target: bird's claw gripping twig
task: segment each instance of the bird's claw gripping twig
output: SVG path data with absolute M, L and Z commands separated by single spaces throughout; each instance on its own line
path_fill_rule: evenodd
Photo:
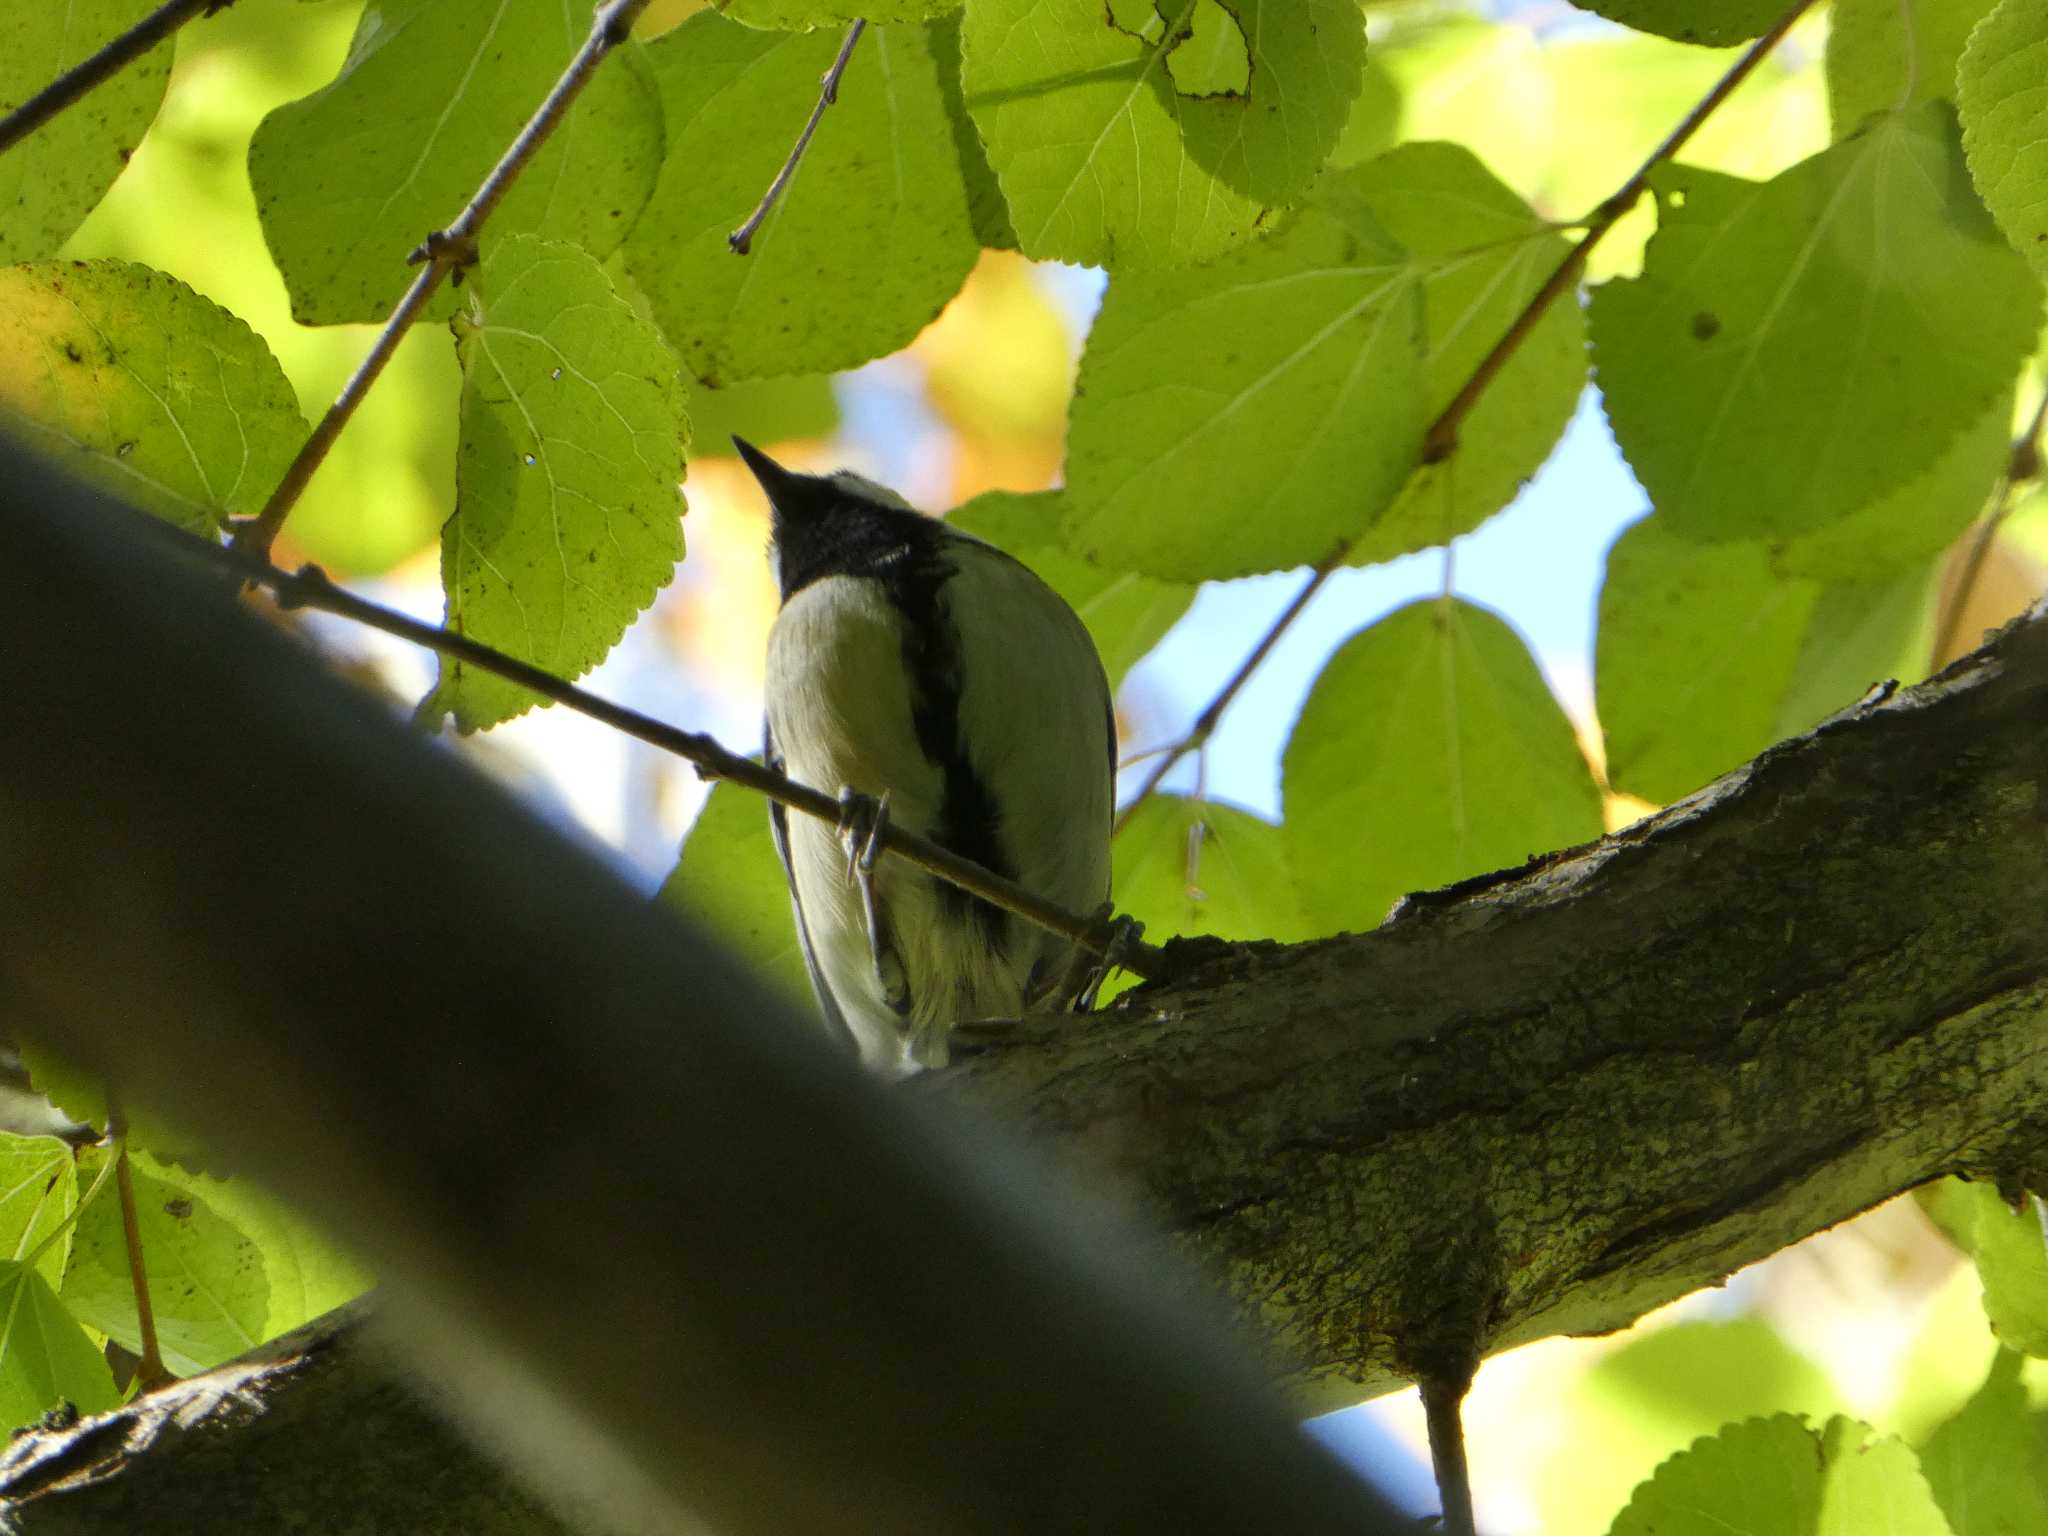
M 1122 965 L 1142 936 L 1144 923 L 1128 915 L 1117 915 L 1112 903 L 1105 902 L 1094 915 L 1093 930 L 1104 938 L 1099 954 L 1093 955 L 1084 950 L 1077 953 L 1077 960 L 1085 969 L 1074 995 L 1073 1010 L 1079 1012 L 1092 1011 L 1101 986 L 1112 971 Z
M 873 872 L 880 853 L 883 834 L 888 822 L 888 792 L 876 798 L 858 792 L 849 786 L 842 786 L 839 793 L 839 836 L 847 857 L 847 877 L 859 890 L 871 954 L 878 976 L 883 969 L 882 938 L 874 891 Z

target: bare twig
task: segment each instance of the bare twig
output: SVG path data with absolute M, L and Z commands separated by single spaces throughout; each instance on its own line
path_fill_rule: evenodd
M 1578 280 L 1594 247 L 1637 202 L 1656 167 L 1673 156 L 1777 45 L 1811 6 L 1815 0 L 1795 0 L 1772 28 L 1757 39 L 1655 149 L 1629 179 L 1585 220 L 1586 232 L 1530 300 L 1425 434 L 1421 458 L 1424 465 L 1439 462 L 1455 451 L 1464 418 L 1542 318 L 1549 306 Z
M 259 514 L 236 525 L 235 547 L 266 562 L 277 532 L 360 403 L 430 299 L 448 277 L 475 262 L 480 229 L 560 121 L 608 52 L 625 40 L 649 0 L 609 0 L 596 14 L 588 37 L 531 118 L 453 222 L 430 235 L 408 255 L 409 264 L 425 264 L 391 314 L 372 347 L 309 436 Z
M 843 813 L 837 797 L 795 782 L 759 762 L 729 751 L 708 735 L 682 730 L 597 696 L 467 636 L 411 618 L 335 586 L 316 565 L 288 572 L 240 548 L 223 546 L 138 513 L 135 524 L 185 554 L 223 566 L 245 582 L 270 589 L 284 607 L 304 607 L 335 614 L 475 666 L 695 765 L 703 778 L 734 781 L 798 812 L 836 823 Z M 1118 935 L 1109 923 L 1077 915 L 979 864 L 889 822 L 878 835 L 881 849 L 1099 955 Z M 1148 980 L 1163 974 L 1162 956 L 1155 946 L 1135 943 L 1118 948 L 1118 965 Z
M 2042 465 L 2040 445 L 2044 427 L 2048 427 L 2048 389 L 2044 389 L 2043 396 L 2024 431 L 2013 442 L 2005 468 L 1992 492 L 1988 511 L 1979 523 L 1955 585 L 1941 609 L 1931 653 L 1932 663 L 1938 667 L 1951 652 L 1962 619 L 1995 537 L 2016 503 L 2016 490 L 2040 477 Z
M 839 86 L 850 61 L 854 48 L 867 24 L 864 19 L 856 19 L 850 26 L 833 63 L 822 78 L 820 94 L 794 146 L 759 204 L 743 225 L 728 236 L 729 246 L 736 255 L 749 255 L 753 237 L 771 212 L 794 175 L 827 108 L 836 103 Z
M 1815 2 L 1796 0 L 1778 22 L 1755 42 L 1624 183 L 1583 221 L 1586 232 L 1546 279 L 1424 435 L 1419 463 L 1431 466 L 1455 453 L 1463 421 L 1553 303 L 1576 283 L 1593 248 L 1640 197 L 1654 168 L 1677 152 Z M 1184 756 L 1206 744 L 1229 704 L 1328 579 L 1349 557 L 1359 540 L 1347 541 L 1311 569 L 1310 578 L 1183 737 L 1165 755 L 1117 818 L 1119 832 Z
M 128 65 L 157 46 L 193 17 L 226 8 L 233 0 L 169 0 L 27 100 L 0 120 L 0 154 L 6 151 Z

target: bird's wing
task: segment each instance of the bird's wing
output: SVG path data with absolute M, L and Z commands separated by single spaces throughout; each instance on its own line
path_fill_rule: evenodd
M 769 801 L 769 811 L 773 841 L 790 889 L 792 910 L 800 946 L 827 1032 L 836 1043 L 858 1055 L 858 1043 L 822 973 L 797 892 L 789 848 L 786 808 L 778 801 Z M 764 720 L 764 753 L 767 764 L 778 773 L 784 772 L 784 760 L 774 741 L 772 732 Z

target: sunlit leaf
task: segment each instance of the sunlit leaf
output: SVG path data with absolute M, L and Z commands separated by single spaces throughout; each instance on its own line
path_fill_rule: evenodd
M 1637 1492 L 1611 1527 L 1612 1536 L 1873 1536 L 1952 1536 L 1908 1446 L 1840 1416 L 1817 1432 L 1795 1417 L 1782 1415 L 1735 1423 L 1669 1460 Z
M 750 216 L 782 165 L 840 43 L 838 32 L 757 32 L 707 12 L 651 43 L 646 53 L 660 84 L 670 146 L 659 183 L 627 242 L 628 265 L 686 366 L 707 383 L 853 367 L 907 344 L 957 290 L 978 254 L 959 154 L 939 79 L 930 26 L 870 26 L 860 40 L 839 91 L 798 170 L 744 258 L 734 255 L 726 238 Z
M 0 156 L 0 265 L 52 255 L 86 216 L 124 168 L 162 102 L 171 62 L 172 47 L 161 42 Z M 157 8 L 154 0 L 68 0 L 64 4 L 23 2 L 0 9 L 0 117 L 12 112 L 43 88 Z
M 2005 394 L 2040 322 L 2040 288 L 1961 188 L 1956 138 L 1946 106 L 1936 103 L 1876 120 L 1869 130 L 1760 185 L 1683 167 L 1667 167 L 1654 178 L 1662 220 L 1639 280 L 1608 282 L 1594 292 L 1592 330 L 1599 380 L 1616 437 L 1656 507 L 1674 530 L 1694 538 L 1792 537 L 1823 527 L 1926 471 Z
M 1994 1333 L 2005 1347 L 2031 1355 L 2048 1357 L 2048 1228 L 2043 1225 L 2048 1209 L 2038 1197 L 2027 1195 L 2015 1210 L 1995 1187 L 1984 1182 L 1947 1179 L 1916 1192 L 1921 1204 L 1957 1245 L 1974 1257 L 1983 1286 L 1983 1306 Z
M 455 218 L 524 126 L 589 33 L 590 8 L 557 0 L 506 0 L 485 9 L 426 0 L 380 0 L 366 8 L 343 71 L 329 86 L 271 112 L 258 129 L 249 152 L 249 172 L 268 244 L 289 289 L 294 317 L 306 324 L 382 321 L 416 274 L 405 258 L 423 239 Z M 663 150 L 661 107 L 632 44 L 609 56 L 489 219 L 483 236 L 486 253 L 498 239 L 525 233 L 575 243 L 601 258 L 620 242 L 652 188 Z M 444 288 L 428 314 L 445 317 L 460 297 Z
M 712 0 L 712 8 L 731 20 L 756 28 L 807 30 L 815 27 L 845 25 L 860 17 L 876 24 L 922 20 L 958 9 L 963 0 Z
M 2040 274 L 2048 274 L 2048 94 L 2041 89 L 2048 62 L 2048 0 L 2001 0 L 1973 32 L 1958 66 L 1958 102 L 1964 128 L 1964 148 L 1976 187 L 2005 235 Z
M 1994 1358 L 1986 1382 L 1960 1411 L 1937 1428 L 1920 1453 L 1921 1467 L 1955 1536 L 2021 1536 L 2048 1530 L 2048 1475 L 2020 1372 L 2024 1356 L 2003 1348 Z
M 0 1425 L 16 1427 L 28 1424 L 59 1404 L 69 1402 L 82 1414 L 105 1412 L 120 1401 L 106 1359 L 59 1300 L 42 1273 L 15 1260 L 0 1261 Z
M 266 345 L 245 323 L 167 274 L 121 261 L 33 263 L 0 270 L 0 423 L 86 479 L 188 531 L 210 533 L 229 515 L 255 513 L 271 493 L 305 433 L 295 394 Z
M 1759 36 L 1782 16 L 1786 8 L 1784 0 L 1572 0 L 1576 4 L 1637 31 L 1655 33 L 1681 42 L 1710 45 L 1724 45 Z
M 1846 137 L 1873 115 L 1933 99 L 1956 99 L 1958 61 L 1974 27 L 1997 0 L 1833 0 L 1828 33 L 1825 70 L 1835 137 Z
M 268 1308 L 268 1279 L 263 1256 L 246 1234 L 199 1196 L 138 1166 L 131 1169 L 141 1243 L 159 1342 L 165 1364 L 176 1374 L 192 1374 L 246 1352 L 262 1339 Z M 141 1341 L 120 1205 L 111 1185 L 80 1215 L 61 1292 L 62 1302 L 74 1317 L 139 1353 Z M 90 1172 L 106 1154 L 104 1149 L 86 1149 L 80 1167 Z
M 593 258 L 573 247 L 522 237 L 500 244 L 471 283 L 469 307 L 454 325 L 464 372 L 456 511 L 443 530 L 442 561 L 449 627 L 571 679 L 597 664 L 671 576 L 682 551 L 680 483 L 687 432 L 680 375 L 666 343 L 614 290 Z M 429 713 L 451 711 L 463 731 L 495 724 L 532 707 L 533 694 L 454 659 L 444 659 L 441 682 L 426 707 Z
M 1201 43 L 1193 23 L 1199 0 L 1169 0 L 1124 14 L 1098 0 L 974 0 L 962 27 L 963 91 L 1006 199 L 1025 255 L 1122 269 L 1186 263 L 1214 256 L 1251 237 L 1275 210 L 1300 195 L 1333 148 L 1359 86 L 1365 36 L 1353 0 L 1207 0 L 1206 6 L 1233 27 L 1249 61 L 1245 89 L 1189 95 L 1187 85 L 1211 85 L 1218 32 L 1210 31 L 1210 51 L 1177 80 L 1173 55 Z
M 79 1193 L 73 1152 L 67 1144 L 49 1136 L 22 1136 L 0 1132 L 0 1258 L 24 1263 L 62 1223 L 76 1205 Z M 69 1256 L 70 1234 L 68 1228 L 37 1257 L 36 1268 L 52 1286 L 60 1283 Z
M 1406 254 L 1353 200 L 1307 206 L 1270 237 L 1199 270 L 1118 275 L 1112 282 L 1082 358 L 1068 446 L 1069 517 L 1065 543 L 1100 564 L 1186 582 L 1314 563 L 1356 538 L 1386 511 L 1416 462 L 1426 411 L 1422 285 Z M 1347 186 L 1353 171 L 1334 175 L 1325 188 Z
M 1317 932 L 1376 927 L 1400 895 L 1523 862 L 1528 857 L 1596 837 L 1602 829 L 1600 798 L 1570 726 L 1519 636 L 1497 615 L 1465 602 L 1428 600 L 1398 610 L 1346 641 L 1319 676 L 1288 743 L 1283 760 L 1284 832 L 1307 923 Z

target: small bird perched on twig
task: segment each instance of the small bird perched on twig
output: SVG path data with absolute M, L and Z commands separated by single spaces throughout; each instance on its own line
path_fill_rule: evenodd
M 738 437 L 734 444 L 768 496 L 781 608 L 768 637 L 765 750 L 770 764 L 802 784 L 840 787 L 840 827 L 770 808 L 776 846 L 789 879 L 799 939 L 828 1029 L 872 1068 L 891 1076 L 947 1063 L 949 1031 L 960 1022 L 1008 1018 L 1070 1002 L 1080 982 L 1073 944 L 897 859 L 875 868 L 876 838 L 884 816 L 1078 913 L 1107 912 L 1116 731 L 1105 672 L 1085 625 L 1056 593 L 1012 556 L 912 509 L 894 493 L 847 471 L 823 477 L 793 473 Z

